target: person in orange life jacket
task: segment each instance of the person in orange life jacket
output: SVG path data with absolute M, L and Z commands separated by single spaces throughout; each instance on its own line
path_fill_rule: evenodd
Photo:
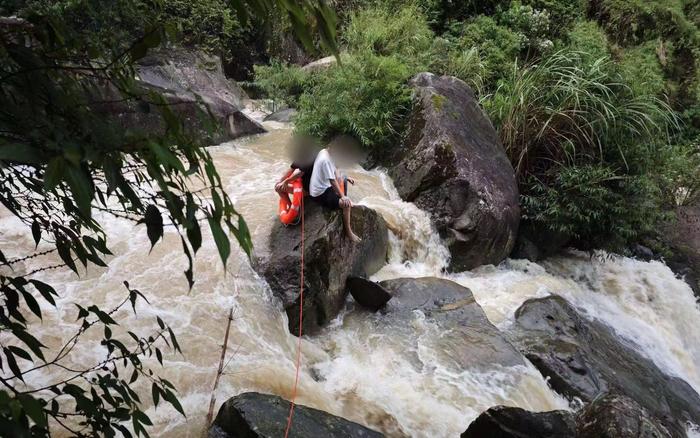
M 360 242 L 361 240 L 353 231 L 351 227 L 351 214 L 352 202 L 347 196 L 347 185 L 345 182 L 341 187 L 341 175 L 336 167 L 334 159 L 341 154 L 343 146 L 343 138 L 341 137 L 330 143 L 326 148 L 321 150 L 316 157 L 309 185 L 309 192 L 311 199 L 326 208 L 343 210 L 343 217 L 344 229 L 347 236 L 352 242 Z M 354 179 L 348 177 L 344 180 L 354 185 Z

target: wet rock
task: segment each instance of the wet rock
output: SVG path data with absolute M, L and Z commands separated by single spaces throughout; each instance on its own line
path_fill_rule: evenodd
M 451 281 L 432 277 L 403 278 L 384 281 L 379 284 L 389 291 L 393 297 L 383 309 L 382 322 L 395 326 L 400 323 L 413 321 L 416 311 L 422 312 L 430 322 L 437 324 L 442 333 L 433 350 L 445 352 L 459 369 L 479 369 L 490 370 L 494 365 L 509 366 L 525 365 L 523 357 L 488 319 L 469 289 Z
M 666 261 L 669 267 L 678 275 L 685 279 L 693 290 L 696 296 L 700 300 L 700 204 L 679 207 L 676 211 L 676 218 L 663 226 L 660 232 L 663 243 L 670 249 L 671 255 Z
M 521 259 L 525 259 L 536 262 L 559 253 L 570 243 L 570 237 L 565 234 L 546 229 L 530 222 L 525 221 L 520 223 L 518 234 L 514 248 L 510 255 L 511 258 Z
M 184 128 L 200 138 L 213 144 L 244 136 L 265 132 L 262 126 L 241 112 L 248 97 L 239 86 L 225 77 L 218 57 L 184 49 L 169 49 L 165 51 L 156 51 L 141 59 L 136 67 L 139 85 L 146 91 L 154 91 L 163 96 L 170 105 L 171 110 L 182 119 Z M 108 102 L 94 104 L 95 110 L 114 115 L 125 129 L 140 130 L 152 132 L 164 132 L 166 127 L 158 107 L 144 102 L 140 104 L 129 102 L 121 102 L 114 90 L 106 90 L 107 94 L 112 96 L 111 100 L 103 98 L 97 100 Z M 212 114 L 212 119 L 206 117 L 207 113 Z
M 555 411 L 536 413 L 519 408 L 502 406 L 495 406 L 480 414 L 469 426 L 466 431 L 461 434 L 461 438 L 574 438 L 576 433 L 576 425 L 573 414 L 567 411 Z
M 376 311 L 383 307 L 392 297 L 388 291 L 380 285 L 372 281 L 358 277 L 349 277 L 346 284 L 349 292 L 357 303 L 366 308 L 372 311 Z
M 451 269 L 458 270 L 470 269 L 483 264 L 497 264 L 510 254 L 516 238 L 520 216 L 518 189 L 513 169 L 491 123 L 479 106 L 472 90 L 462 81 L 454 77 L 420 73 L 411 80 L 410 84 L 414 89 L 414 103 L 407 134 L 400 157 L 392 157 L 388 164 L 392 178 L 401 197 L 428 211 L 438 231 L 447 242 L 451 253 Z
M 613 394 L 607 394 L 604 396 L 597 398 L 580 413 L 577 419 L 577 438 L 671 438 L 672 436 L 666 428 L 635 401 L 627 397 Z
M 220 409 L 214 422 L 209 431 L 209 438 L 278 438 L 284 436 L 291 403 L 277 396 L 250 392 L 238 395 L 226 401 Z M 379 438 L 383 435 L 364 426 L 319 410 L 296 404 L 294 412 L 293 423 L 290 433 L 290 437 L 319 438 L 343 438 L 347 437 L 368 438 Z
M 682 379 L 666 375 L 654 363 L 637 352 L 637 348 L 615 334 L 611 328 L 597 321 L 584 319 L 563 297 L 552 296 L 544 298 L 528 300 L 515 312 L 515 321 L 512 331 L 512 340 L 520 350 L 548 380 L 554 390 L 570 398 L 578 397 L 586 403 L 607 392 L 614 392 L 634 399 L 653 416 L 661 420 L 665 427 L 675 436 L 684 436 L 684 425 L 688 420 L 700 425 L 700 396 Z
M 288 123 L 292 122 L 297 113 L 296 109 L 290 108 L 280 110 L 268 115 L 264 119 L 264 121 L 274 121 L 284 123 Z
M 302 69 L 308 72 L 317 72 L 325 70 L 336 64 L 337 60 L 335 56 L 328 56 L 323 58 L 322 58 L 309 63 L 303 66 Z
M 354 232 L 363 238 L 360 243 L 352 243 L 345 235 L 343 229 L 342 212 L 338 210 L 333 211 L 322 208 L 312 201 L 306 201 L 305 206 L 304 280 L 304 319 L 303 330 L 305 334 L 311 334 L 334 318 L 343 307 L 347 292 L 346 280 L 349 276 L 368 277 L 380 269 L 386 262 L 388 246 L 388 234 L 386 224 L 379 214 L 365 206 L 355 206 L 352 210 L 352 225 Z M 299 227 L 286 227 L 278 222 L 272 228 L 269 246 L 270 254 L 256 265 L 256 270 L 264 276 L 274 294 L 281 298 L 289 319 L 290 332 L 297 334 L 299 321 L 300 264 L 301 256 L 301 236 Z

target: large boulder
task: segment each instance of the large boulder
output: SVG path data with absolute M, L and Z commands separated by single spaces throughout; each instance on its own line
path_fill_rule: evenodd
M 432 350 L 441 352 L 449 356 L 459 369 L 491 370 L 495 366 L 516 366 L 525 364 L 523 357 L 493 324 L 489 320 L 469 289 L 446 279 L 431 277 L 421 278 L 402 278 L 383 281 L 379 284 L 390 292 L 392 297 L 382 310 L 383 314 L 380 322 L 394 328 L 401 324 L 411 326 L 418 310 L 431 322 L 439 327 L 441 334 Z
M 636 402 L 628 397 L 615 394 L 607 394 L 596 399 L 582 410 L 577 419 L 577 438 L 671 438 L 669 431 Z
M 221 407 L 214 422 L 209 431 L 209 438 L 278 438 L 284 436 L 291 403 L 277 396 L 257 393 L 244 393 L 227 400 Z M 364 426 L 319 410 L 300 405 L 295 405 L 293 421 L 290 433 L 290 437 L 319 438 L 379 438 L 383 435 Z
M 554 390 L 570 398 L 577 397 L 588 403 L 607 391 L 627 396 L 636 401 L 676 436 L 685 436 L 684 425 L 689 421 L 700 425 L 700 396 L 682 379 L 666 375 L 651 361 L 640 354 L 636 348 L 622 339 L 609 327 L 600 322 L 583 318 L 567 301 L 558 296 L 528 300 L 515 312 L 515 322 L 512 328 L 512 340 L 520 350 L 548 380 Z
M 184 128 L 205 141 L 216 144 L 243 136 L 266 132 L 261 125 L 247 116 L 242 111 L 248 98 L 244 91 L 234 82 L 227 79 L 222 70 L 221 60 L 217 57 L 184 49 L 170 49 L 161 51 L 155 51 L 140 60 L 136 67 L 138 84 L 144 92 L 155 92 L 164 97 L 170 108 L 182 120 Z M 106 94 L 113 96 L 111 100 L 103 97 L 94 105 L 96 110 L 114 115 L 125 129 L 140 130 L 151 132 L 165 132 L 166 125 L 157 105 L 143 101 L 138 104 L 122 101 L 115 90 L 106 90 Z
M 671 438 L 672 436 L 666 428 L 635 401 L 627 397 L 616 394 L 605 394 L 592 401 L 576 415 L 567 411 L 532 412 L 514 407 L 499 406 L 493 407 L 479 415 L 461 436 L 463 438 L 480 438 L 484 437 L 495 438 Z
M 364 206 L 355 206 L 352 210 L 352 228 L 363 240 L 354 244 L 344 235 L 342 211 L 323 209 L 314 202 L 306 201 L 305 206 L 304 229 L 304 311 L 303 333 L 311 334 L 334 318 L 343 307 L 347 293 L 346 282 L 347 276 L 367 277 L 378 271 L 386 262 L 388 247 L 388 233 L 386 223 L 378 213 Z M 299 227 L 286 227 L 277 222 L 272 230 L 269 245 L 269 254 L 256 264 L 256 268 L 265 278 L 274 294 L 281 298 L 288 316 L 290 332 L 297 334 L 299 322 L 300 275 L 301 255 L 301 235 Z
M 688 282 L 696 295 L 700 300 L 700 204 L 679 207 L 676 211 L 675 219 L 666 224 L 661 231 L 662 241 L 670 250 L 672 254 L 666 261 L 669 267 Z
M 518 189 L 513 169 L 491 123 L 480 107 L 474 93 L 466 83 L 454 77 L 420 73 L 409 82 L 414 91 L 414 102 L 407 135 L 399 156 L 390 158 L 392 162 L 399 162 L 388 169 L 401 197 L 427 211 L 441 236 L 447 240 L 451 254 L 451 268 L 455 270 L 471 269 L 483 264 L 497 264 L 509 255 L 516 239 L 520 215 Z
M 466 431 L 461 434 L 461 438 L 574 438 L 576 433 L 576 425 L 574 415 L 570 412 L 561 410 L 537 413 L 530 412 L 520 408 L 500 406 L 490 408 L 478 416 L 468 427 Z

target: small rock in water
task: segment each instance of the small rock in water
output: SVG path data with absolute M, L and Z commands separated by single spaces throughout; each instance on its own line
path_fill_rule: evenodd
M 375 312 L 384 306 L 392 297 L 390 293 L 384 288 L 378 284 L 369 280 L 359 277 L 349 277 L 347 281 L 346 286 L 352 296 L 358 304 Z

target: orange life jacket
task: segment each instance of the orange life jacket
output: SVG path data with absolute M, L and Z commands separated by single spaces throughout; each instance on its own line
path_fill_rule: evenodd
M 291 183 L 293 190 L 293 195 L 290 202 L 289 196 L 280 197 L 279 206 L 279 216 L 282 223 L 286 225 L 294 223 L 299 214 L 304 194 L 303 191 L 302 178 L 298 178 Z

